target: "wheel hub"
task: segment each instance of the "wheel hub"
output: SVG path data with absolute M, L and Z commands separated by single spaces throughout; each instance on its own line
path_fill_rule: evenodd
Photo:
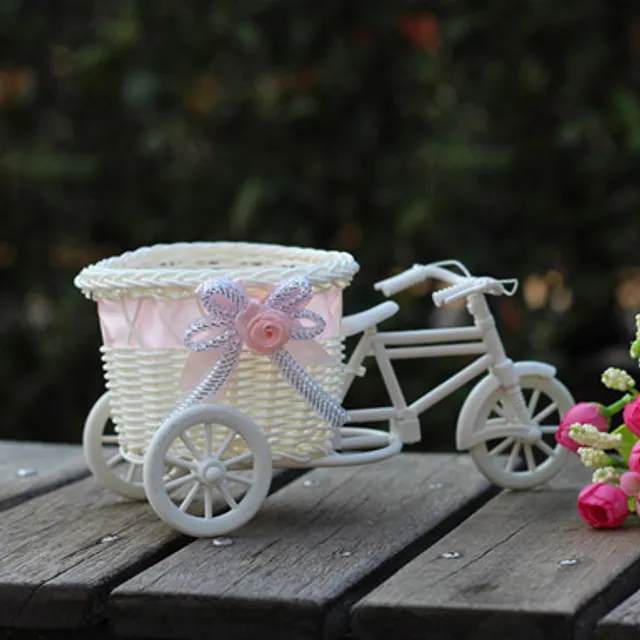
M 201 481 L 206 484 L 212 486 L 220 483 L 220 481 L 224 478 L 226 471 L 223 465 L 217 459 L 207 459 L 200 462 L 198 470 L 198 475 Z
M 526 444 L 533 445 L 541 440 L 543 435 L 541 429 L 537 426 L 528 426 L 527 432 L 524 436 L 523 440 Z

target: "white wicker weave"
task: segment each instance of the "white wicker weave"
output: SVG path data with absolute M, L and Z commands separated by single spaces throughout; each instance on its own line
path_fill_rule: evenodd
M 309 278 L 316 294 L 333 287 L 343 291 L 359 268 L 353 257 L 346 253 L 246 243 L 184 243 L 143 248 L 101 261 L 84 269 L 74 282 L 92 300 L 137 300 L 139 305 L 149 299 L 193 299 L 195 288 L 208 279 L 223 276 L 240 280 L 247 290 L 264 289 L 294 275 L 303 275 Z M 178 383 L 188 352 L 185 348 L 148 349 L 135 342 L 129 346 L 102 346 L 102 353 L 107 387 L 110 393 L 111 413 L 122 452 L 129 461 L 142 462 L 149 442 L 166 416 L 171 413 L 187 393 Z M 311 459 L 332 454 L 336 434 L 281 377 L 276 368 L 267 357 L 255 355 L 244 348 L 224 401 L 251 418 L 261 427 L 271 447 L 274 462 L 280 466 L 302 465 Z M 328 337 L 320 342 L 336 360 L 336 364 L 311 367 L 307 372 L 333 397 L 340 400 L 343 381 L 343 341 L 340 335 Z M 213 437 L 221 439 L 228 433 L 221 428 Z

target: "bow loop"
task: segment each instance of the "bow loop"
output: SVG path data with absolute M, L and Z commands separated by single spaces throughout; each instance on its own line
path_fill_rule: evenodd
M 304 277 L 297 276 L 286 281 L 277 286 L 269 295 L 263 304 L 289 314 L 300 307 L 307 304 L 311 299 L 313 292 L 312 286 L 309 280 Z
M 319 313 L 306 309 L 297 309 L 291 313 L 291 318 L 296 321 L 292 324 L 291 333 L 292 340 L 310 340 L 320 335 L 324 330 L 326 326 L 326 322 Z M 310 326 L 305 326 L 299 321 L 303 319 L 308 320 L 313 324 Z
M 201 298 L 204 308 L 208 313 L 207 317 L 211 324 L 220 322 L 227 323 L 232 323 L 237 315 L 247 305 L 247 297 L 243 289 L 237 284 L 230 280 L 221 278 L 217 280 L 211 280 L 198 287 L 196 292 Z M 217 324 L 214 326 L 221 326 Z

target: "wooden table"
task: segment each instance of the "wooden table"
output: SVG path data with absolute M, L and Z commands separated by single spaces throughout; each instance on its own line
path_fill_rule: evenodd
M 0 442 L 0 636 L 8 638 L 137 638 L 327 640 L 349 637 L 370 640 L 404 639 L 631 640 L 640 636 L 640 524 L 609 532 L 592 531 L 576 516 L 576 493 L 588 480 L 588 472 L 574 463 L 549 486 L 527 493 L 497 492 L 478 474 L 467 455 L 405 454 L 377 465 L 280 474 L 260 515 L 229 540 L 194 540 L 171 531 L 145 504 L 128 503 L 96 485 L 85 468 L 79 446 Z

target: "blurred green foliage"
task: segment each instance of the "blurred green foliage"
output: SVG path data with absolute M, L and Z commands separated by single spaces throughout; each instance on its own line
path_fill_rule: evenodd
M 86 262 L 143 245 L 181 240 L 237 239 L 343 249 L 355 254 L 363 268 L 345 297 L 347 312 L 378 301 L 372 282 L 413 263 L 457 256 L 476 272 L 528 280 L 524 293 L 494 305 L 511 355 L 554 361 L 577 396 L 590 393 L 606 349 L 628 343 L 631 315 L 640 306 L 637 267 L 640 235 L 640 98 L 640 13 L 621 1 L 567 0 L 390 2 L 251 0 L 192 1 L 2 0 L 0 6 L 0 400 L 4 411 L 0 437 L 78 441 L 84 415 L 102 389 L 96 309 L 73 288 L 72 278 Z M 406 364 L 407 395 L 415 396 L 461 363 Z M 455 403 L 425 416 L 428 447 L 450 447 Z M 388 326 L 417 327 L 429 321 L 432 306 L 428 296 L 403 295 L 401 313 Z M 350 401 L 380 403 L 380 385 L 367 379 Z

